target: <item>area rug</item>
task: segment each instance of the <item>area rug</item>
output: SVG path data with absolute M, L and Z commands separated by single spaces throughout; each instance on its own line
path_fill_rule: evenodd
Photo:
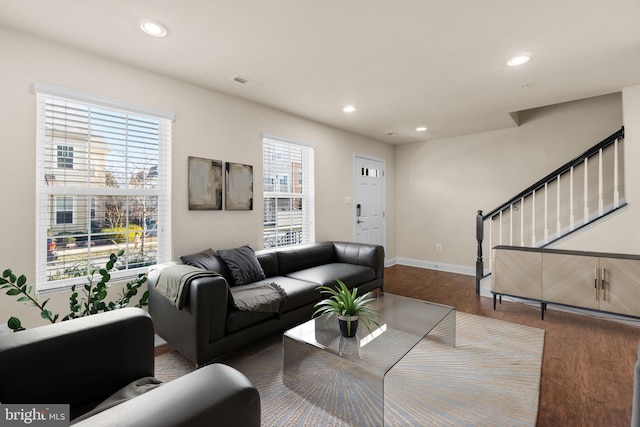
M 544 330 L 464 313 L 457 313 L 456 347 L 452 348 L 436 340 L 425 339 L 388 373 L 385 382 L 385 426 L 535 426 L 537 418 L 542 357 L 544 342 Z M 242 372 L 254 383 L 261 395 L 263 426 L 361 426 L 365 417 L 359 416 L 355 419 L 343 410 L 347 399 L 351 407 L 359 402 L 351 400 L 347 389 L 338 396 L 326 396 L 332 403 L 313 404 L 283 385 L 281 335 L 274 334 L 218 361 L 232 366 Z M 193 364 L 176 351 L 156 357 L 156 377 L 168 382 L 193 370 Z

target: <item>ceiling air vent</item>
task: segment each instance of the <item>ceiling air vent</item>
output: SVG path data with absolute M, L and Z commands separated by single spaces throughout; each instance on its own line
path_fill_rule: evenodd
M 259 82 L 255 81 L 243 76 L 237 74 L 230 77 L 229 80 L 233 81 L 240 84 L 250 87 L 259 87 L 263 86 L 263 84 Z

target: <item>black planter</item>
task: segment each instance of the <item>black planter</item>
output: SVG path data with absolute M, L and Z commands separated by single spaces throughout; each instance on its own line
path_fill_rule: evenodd
M 342 318 L 338 318 L 339 325 L 341 333 L 343 337 L 353 337 L 356 335 L 358 324 L 358 318 L 353 316 L 349 326 L 347 320 Z

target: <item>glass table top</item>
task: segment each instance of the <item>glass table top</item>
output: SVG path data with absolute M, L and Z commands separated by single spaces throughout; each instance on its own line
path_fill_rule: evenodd
M 356 336 L 352 338 L 341 337 L 337 317 L 328 318 L 324 316 L 312 319 L 285 332 L 285 340 L 292 339 L 336 355 L 360 366 L 373 374 L 383 376 L 419 342 L 428 335 L 434 339 L 443 339 L 447 345 L 455 345 L 455 309 L 456 308 L 386 293 L 374 299 L 370 305 L 380 314 L 373 318 L 381 325 L 370 324 L 371 332 L 360 320 Z M 441 329 L 436 333 L 433 328 Z

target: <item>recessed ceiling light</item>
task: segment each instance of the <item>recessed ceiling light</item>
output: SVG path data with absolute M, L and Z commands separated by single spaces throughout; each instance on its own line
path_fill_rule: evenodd
M 416 128 L 416 131 L 421 132 L 423 132 L 427 130 L 427 127 L 425 126 L 421 126 Z
M 346 105 L 342 110 L 342 111 L 347 113 L 351 113 L 356 111 L 355 107 L 352 105 Z
M 530 57 L 527 55 L 522 55 L 512 58 L 506 63 L 510 66 L 516 66 L 521 65 L 529 61 Z
M 140 29 L 147 34 L 154 37 L 163 37 L 167 35 L 167 29 L 162 24 L 148 20 L 149 19 L 143 19 L 139 21 Z

